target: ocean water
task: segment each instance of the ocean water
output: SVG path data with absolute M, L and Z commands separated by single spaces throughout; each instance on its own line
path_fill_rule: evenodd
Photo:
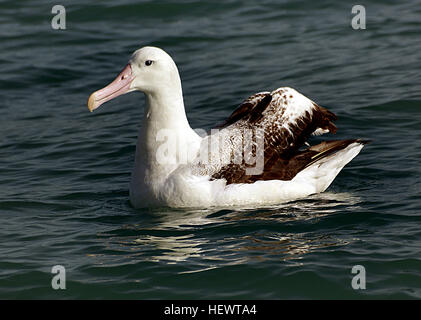
M 0 299 L 358 299 L 421 299 L 421 71 L 421 1 L 366 1 L 366 30 L 355 30 L 351 27 L 352 3 L 336 1 L 174 1 L 60 1 L 66 10 L 66 30 L 56 30 L 51 27 L 53 2 L 38 0 L 3 1 L 0 6 Z M 171 54 L 178 66 L 182 78 L 187 114 L 193 128 L 208 128 L 227 117 L 242 100 L 255 92 L 289 85 L 337 114 L 338 134 L 323 139 L 361 138 L 373 140 L 339 175 L 326 192 L 301 200 L 263 208 L 215 208 L 180 210 L 161 208 L 135 210 L 128 202 L 128 186 L 145 99 L 141 93 L 132 93 L 111 101 L 92 114 L 87 111 L 86 102 L 89 94 L 110 82 L 127 62 L 132 52 L 144 45 L 159 46 Z M 54 290 L 51 285 L 54 265 L 62 265 L 66 271 L 66 290 Z M 358 290 L 352 288 L 352 268 L 357 265 L 365 267 L 366 288 Z

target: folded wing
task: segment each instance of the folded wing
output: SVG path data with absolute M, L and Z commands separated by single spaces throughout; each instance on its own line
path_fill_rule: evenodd
M 259 180 L 291 180 L 299 172 L 308 166 L 333 153 L 343 149 L 352 143 L 360 141 L 355 139 L 347 140 L 324 142 L 318 145 L 303 150 L 303 146 L 312 134 L 336 133 L 336 127 L 333 123 L 337 118 L 335 114 L 313 102 L 292 88 L 279 88 L 271 92 L 261 92 L 251 96 L 242 103 L 221 125 L 217 126 L 218 131 L 209 136 L 208 140 L 217 138 L 222 141 L 223 148 L 219 149 L 226 159 L 217 164 L 213 161 L 212 165 L 203 166 L 212 179 L 226 179 L 227 184 L 236 183 L 252 183 Z M 246 162 L 244 153 L 241 161 L 231 161 L 239 154 L 244 152 L 247 139 L 253 137 L 254 141 L 249 151 L 254 159 L 259 156 L 263 156 L 263 169 L 257 174 L 250 174 L 248 170 L 252 168 L 257 164 Z M 263 152 L 259 153 L 258 137 L 263 144 Z

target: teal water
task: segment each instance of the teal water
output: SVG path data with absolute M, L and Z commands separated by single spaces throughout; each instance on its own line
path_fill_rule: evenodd
M 0 137 L 0 298 L 19 299 L 73 298 L 176 299 L 324 299 L 421 298 L 421 130 L 421 1 L 366 1 L 367 30 L 353 30 L 350 25 L 352 4 L 335 1 L 171 1 L 102 1 L 87 3 L 81 0 L 61 1 L 67 11 L 67 30 L 52 30 L 51 1 L 0 1 Z M 274 207 L 250 209 L 217 208 L 181 210 L 166 208 L 135 210 L 128 202 L 128 185 L 134 158 L 135 145 L 145 102 L 142 94 L 134 93 L 120 97 L 90 115 L 86 106 L 88 95 L 111 81 L 126 63 L 133 51 L 144 45 L 160 46 L 171 54 L 180 68 L 188 117 L 193 128 L 208 128 L 224 119 L 243 99 L 256 92 L 289 85 L 339 115 L 337 138 L 366 138 L 374 140 L 340 174 L 325 193 Z M 66 269 L 66 290 L 53 290 L 51 267 L 62 264 Z M 366 270 L 366 290 L 354 290 L 351 285 L 353 265 L 363 265 Z

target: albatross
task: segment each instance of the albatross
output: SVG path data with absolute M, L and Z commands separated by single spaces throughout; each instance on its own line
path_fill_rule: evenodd
M 312 135 L 335 133 L 337 129 L 333 122 L 337 119 L 335 114 L 317 104 L 292 88 L 284 87 L 271 91 L 257 93 L 244 100 L 224 122 L 207 131 L 192 129 L 187 119 L 183 99 L 181 80 L 175 62 L 163 49 L 148 46 L 135 51 L 128 63 L 117 77 L 109 85 L 91 94 L 88 100 L 88 107 L 91 112 L 106 102 L 128 92 L 141 91 L 146 95 L 146 105 L 136 147 L 135 162 L 130 181 L 130 202 L 135 208 L 157 206 L 184 207 L 235 206 L 259 206 L 277 204 L 306 197 L 326 190 L 344 166 L 354 158 L 368 141 L 357 139 L 325 141 L 311 147 L 307 141 Z

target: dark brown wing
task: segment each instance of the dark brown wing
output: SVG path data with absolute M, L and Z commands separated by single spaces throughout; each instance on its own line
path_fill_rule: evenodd
M 268 92 L 263 92 L 253 95 L 244 101 L 228 118 L 225 122 L 216 128 L 223 129 L 223 128 L 232 129 L 253 129 L 260 128 L 265 131 L 265 145 L 273 149 L 276 149 L 278 153 L 292 152 L 298 150 L 315 131 L 336 133 L 336 127 L 332 122 L 338 119 L 335 114 L 311 101 L 293 89 L 289 88 L 280 88 L 270 93 Z
M 327 132 L 336 133 L 336 126 L 332 123 L 338 118 L 333 113 L 324 108 L 319 106 L 293 89 L 289 88 L 280 88 L 272 92 L 261 92 L 250 97 L 241 104 L 219 128 L 226 131 L 235 130 L 240 133 L 247 129 L 252 130 L 261 129 L 264 133 L 264 162 L 263 173 L 258 175 L 248 175 L 246 168 L 253 167 L 244 162 L 240 163 L 229 163 L 221 167 L 211 175 L 213 179 L 226 179 L 228 183 L 250 183 L 260 180 L 290 180 L 312 160 L 317 153 L 314 149 L 309 149 L 304 153 L 299 150 L 307 140 L 311 134 L 318 132 L 322 133 Z M 329 143 L 323 154 L 327 155 L 331 153 L 329 150 L 337 151 L 340 146 L 344 147 L 349 142 L 343 141 L 333 148 Z M 251 151 L 255 158 L 257 150 L 255 146 Z M 233 153 L 238 152 L 233 149 Z
M 240 164 L 230 164 L 225 166 L 217 173 L 212 176 L 213 179 L 227 179 L 227 184 L 238 183 L 253 183 L 259 180 L 291 180 L 301 171 L 318 161 L 340 150 L 344 149 L 353 143 L 365 144 L 370 142 L 357 139 L 352 139 L 348 140 L 334 140 L 327 142 L 323 142 L 317 145 L 313 146 L 306 150 L 296 152 L 292 157 L 274 156 L 266 160 L 264 171 L 258 175 L 247 175 L 245 169 L 248 165 Z
M 272 99 L 271 92 L 261 92 L 251 96 L 240 104 L 240 106 L 221 124 L 215 127 L 220 129 L 231 125 L 240 120 L 243 120 L 251 118 L 256 120 L 261 117 L 263 112 L 269 105 Z

